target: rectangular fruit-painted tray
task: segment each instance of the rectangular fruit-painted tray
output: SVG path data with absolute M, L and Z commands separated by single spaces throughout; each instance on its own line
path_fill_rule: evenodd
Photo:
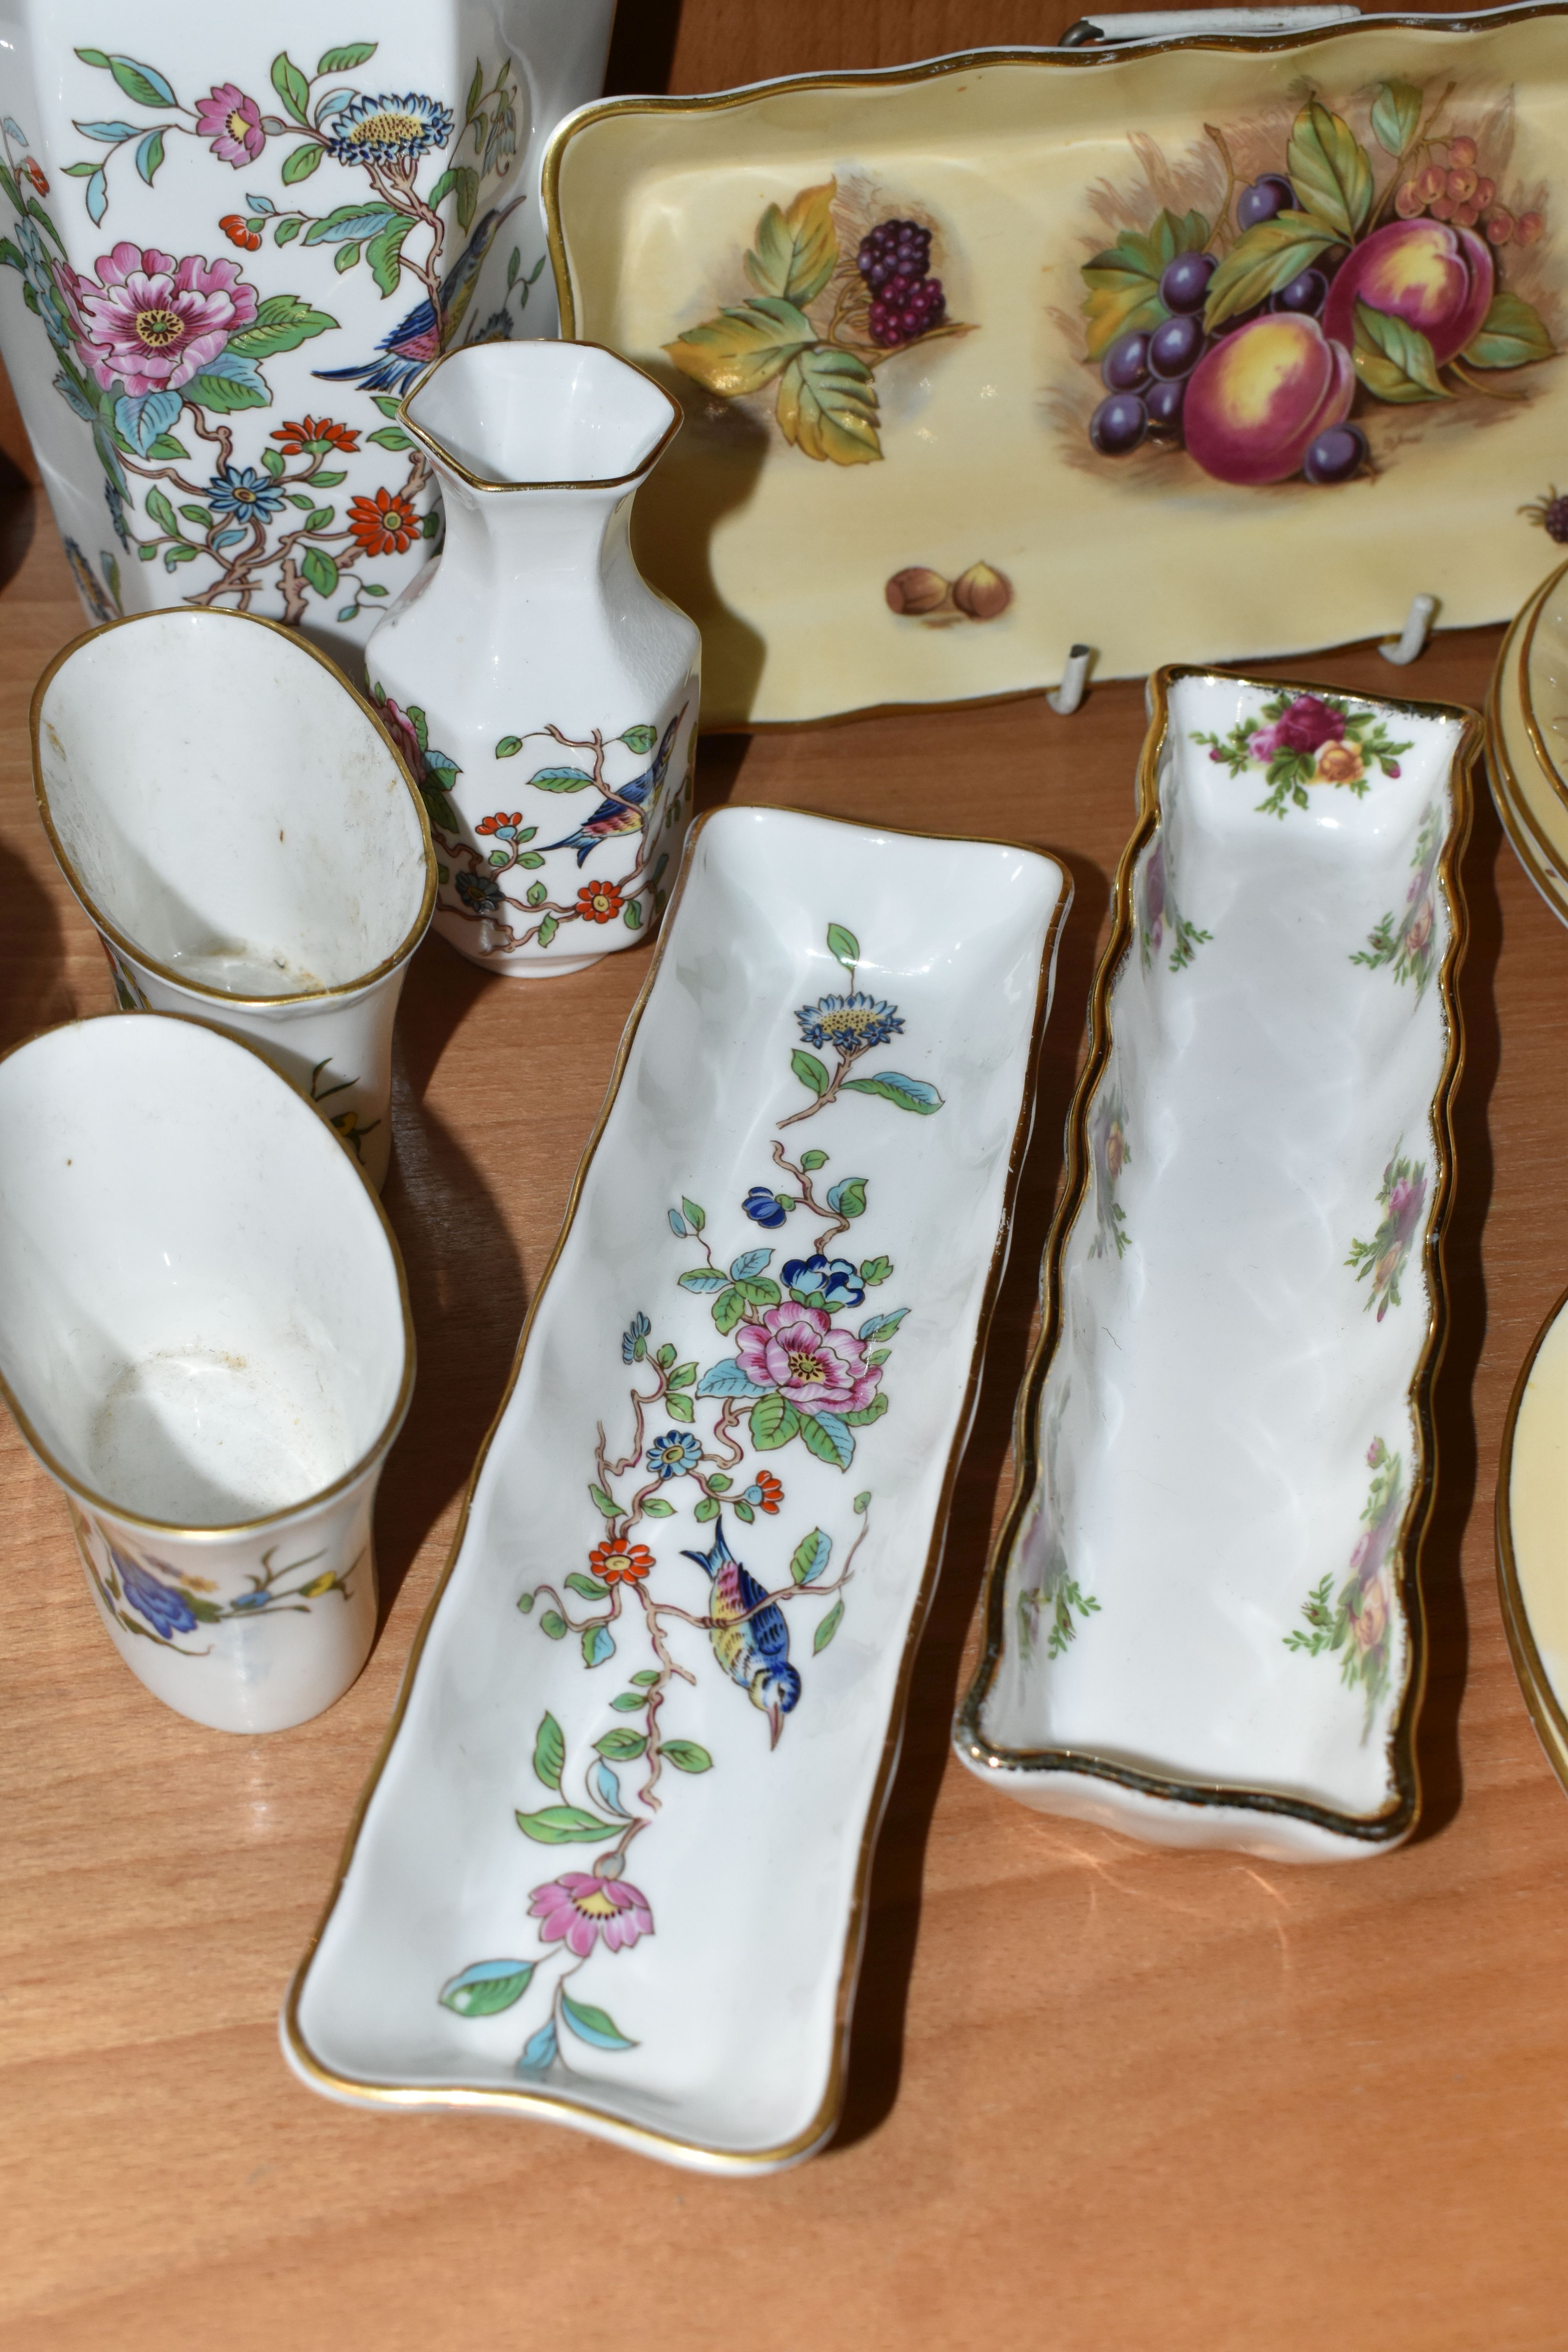
M 644 364 L 684 401 L 687 427 L 637 505 L 638 561 L 703 628 L 705 726 L 736 726 L 1015 693 L 1055 681 L 1075 641 L 1097 649 L 1099 675 L 1142 674 L 1162 660 L 1238 660 L 1398 629 L 1415 593 L 1437 595 L 1444 625 L 1490 623 L 1516 611 L 1542 567 L 1537 520 L 1568 445 L 1568 274 L 1558 216 L 1568 131 L 1568 13 L 1530 5 L 1468 19 L 1381 16 L 1310 34 L 1172 39 L 1119 50 L 980 51 L 890 71 L 805 77 L 710 96 L 605 100 L 567 118 L 549 149 L 543 182 L 565 333 L 605 343 Z M 1184 252 L 1216 260 L 1197 315 L 1222 338 L 1188 381 L 1183 424 L 1118 455 L 1089 441 L 1110 346 L 1169 320 L 1159 281 Z M 1321 314 L 1249 315 L 1310 270 L 1334 280 Z M 1335 444 L 1323 481 L 1301 475 L 1310 446 L 1342 417 L 1365 441 Z M 872 314 L 868 268 L 899 262 L 902 307 Z
M 1466 920 L 1458 879 L 1480 722 L 1465 711 L 1170 669 L 1155 677 L 1138 825 L 1119 870 L 1113 932 L 1091 996 L 1091 1054 L 1069 1122 L 1068 1190 L 1047 1250 L 1043 1335 L 1018 1406 L 1018 1489 L 986 1577 L 984 1658 L 954 1727 L 961 1758 L 1020 1801 L 1162 1843 L 1236 1846 L 1279 1859 L 1342 1859 L 1384 1851 L 1410 1834 L 1420 1805 L 1414 1744 L 1425 1654 L 1417 1563 L 1437 1479 L 1430 1398 L 1447 1318 L 1440 1246 L 1453 1185 L 1449 1103 L 1462 1052 L 1456 984 Z
M 312 2087 L 372 2105 L 513 2107 L 708 2170 L 767 2171 L 808 2155 L 835 2125 L 873 1841 L 894 1766 L 914 1646 L 932 1586 L 1005 1248 L 1068 886 L 1057 863 L 1029 849 L 870 830 L 785 811 L 725 810 L 700 824 L 552 1262 L 529 1312 L 509 1395 L 479 1460 L 451 1563 L 426 1619 L 326 1918 L 285 2009 L 285 2052 Z

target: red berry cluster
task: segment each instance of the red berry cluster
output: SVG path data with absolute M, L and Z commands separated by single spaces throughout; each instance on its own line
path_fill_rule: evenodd
M 1461 136 L 1448 141 L 1448 166 L 1432 163 L 1401 184 L 1395 198 L 1395 211 L 1401 218 L 1414 218 L 1425 213 L 1463 230 L 1480 223 L 1488 241 L 1497 247 L 1513 242 L 1524 247 L 1539 239 L 1544 226 L 1542 216 L 1534 211 L 1515 215 L 1496 202 L 1495 181 L 1477 173 L 1478 151 L 1475 140 Z
M 946 315 L 945 298 L 941 280 L 930 277 L 931 232 L 913 221 L 894 219 L 879 224 L 860 241 L 856 264 L 871 294 L 868 331 L 873 342 L 889 349 L 903 345 L 943 324 Z
M 231 215 L 221 217 L 219 225 L 229 241 L 240 249 L 253 251 L 258 249 L 262 241 L 260 236 L 242 215 Z

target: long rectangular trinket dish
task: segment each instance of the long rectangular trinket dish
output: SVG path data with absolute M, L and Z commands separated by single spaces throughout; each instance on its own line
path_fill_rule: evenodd
M 555 1255 L 529 1313 L 509 1396 L 479 1464 L 451 1564 L 425 1624 L 331 1909 L 285 2011 L 285 2051 L 314 2088 L 374 2105 L 513 2107 L 710 2171 L 770 2171 L 809 2154 L 834 2128 L 870 1863 L 1002 1264 L 1068 886 L 1058 864 L 1023 847 L 881 832 L 778 810 L 724 810 L 700 826 Z
M 1153 722 L 1141 772 L 1141 819 L 1118 872 L 1115 926 L 1092 994 L 1090 1056 L 1069 1123 L 1068 1190 L 1047 1252 L 1044 1329 L 1018 1410 L 1018 1490 L 987 1575 L 984 1654 L 954 1732 L 963 1760 L 1012 1796 L 1160 1843 L 1230 1845 L 1279 1859 L 1342 1859 L 1383 1851 L 1410 1834 L 1419 1809 L 1414 1739 L 1424 1671 L 1418 1559 L 1436 1486 L 1430 1394 L 1447 1317 L 1440 1246 L 1453 1184 L 1449 1101 L 1461 1057 L 1456 979 L 1466 922 L 1457 878 L 1480 725 L 1472 713 L 1175 669 L 1152 681 Z

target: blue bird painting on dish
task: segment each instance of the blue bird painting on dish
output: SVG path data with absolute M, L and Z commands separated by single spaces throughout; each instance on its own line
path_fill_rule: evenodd
M 561 1871 L 529 1894 L 536 1950 L 468 1962 L 440 1987 L 438 2000 L 458 2018 L 483 2019 L 528 2001 L 517 2074 L 535 2083 L 571 2068 L 573 2045 L 610 2053 L 637 2046 L 605 2009 L 584 1998 L 578 1979 L 657 1933 L 657 1847 L 637 1843 L 668 1821 L 683 1776 L 702 1776 L 723 1760 L 684 1728 L 709 1665 L 750 1705 L 705 1698 L 699 1728 L 741 1745 L 766 1725 L 764 1756 L 791 1753 L 790 1727 L 821 1703 L 813 1671 L 837 1634 L 874 1507 L 874 1491 L 824 1486 L 822 1470 L 844 1475 L 892 1403 L 883 1379 L 910 1308 L 868 1300 L 896 1272 L 885 1251 L 838 1254 L 883 1180 L 852 1172 L 827 1181 L 828 1151 L 785 1145 L 784 1129 L 858 1094 L 921 1117 L 941 1112 L 944 1099 L 933 1081 L 862 1062 L 906 1028 L 898 1007 L 856 987 L 862 950 L 853 931 L 834 922 L 826 940 L 848 985 L 791 1015 L 802 1037 L 835 1054 L 834 1071 L 804 1045 L 788 1047 L 790 1076 L 807 1100 L 776 1116 L 768 1182 L 751 1185 L 730 1213 L 773 1230 L 800 1216 L 812 1242 L 773 1273 L 774 1247 L 742 1242 L 735 1254 L 715 1251 L 707 1209 L 688 1194 L 664 1212 L 671 1236 L 695 1257 L 670 1276 L 679 1300 L 666 1338 L 640 1307 L 614 1335 L 629 1380 L 622 1452 L 602 1422 L 589 1443 L 584 1566 L 518 1595 L 529 1638 L 575 1647 L 586 1675 L 620 1662 L 570 1710 L 543 1713 L 534 1735 L 531 1769 L 549 1801 L 516 1811 L 517 1827 L 532 1844 L 590 1848 L 587 1868 Z M 767 1527 L 784 1513 L 794 1491 L 800 1531 Z M 795 1445 L 795 1470 L 764 1466 Z

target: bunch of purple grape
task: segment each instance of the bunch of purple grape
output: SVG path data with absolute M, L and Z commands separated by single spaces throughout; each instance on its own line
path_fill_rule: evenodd
M 1318 316 L 1329 293 L 1329 277 L 1321 269 L 1307 268 L 1253 310 L 1226 320 L 1213 338 L 1205 332 L 1202 318 L 1217 260 L 1206 252 L 1185 252 L 1169 261 L 1161 275 L 1157 294 L 1168 316 L 1152 330 L 1126 332 L 1109 346 L 1100 367 L 1107 395 L 1093 411 L 1089 428 L 1090 443 L 1101 456 L 1129 455 L 1152 434 L 1181 446 L 1187 382 L 1212 342 L 1247 325 L 1263 310 Z M 1368 447 L 1360 428 L 1346 425 L 1324 432 L 1309 450 L 1302 469 L 1308 481 L 1326 484 L 1352 478 L 1364 464 Z M 1241 191 L 1237 208 L 1237 229 L 1243 232 L 1297 206 L 1291 182 L 1282 173 L 1267 173 Z
M 943 324 L 946 316 L 945 299 L 941 280 L 930 277 L 931 231 L 912 221 L 895 219 L 879 223 L 860 241 L 856 264 L 870 292 L 868 331 L 873 342 L 892 349 L 907 343 Z

